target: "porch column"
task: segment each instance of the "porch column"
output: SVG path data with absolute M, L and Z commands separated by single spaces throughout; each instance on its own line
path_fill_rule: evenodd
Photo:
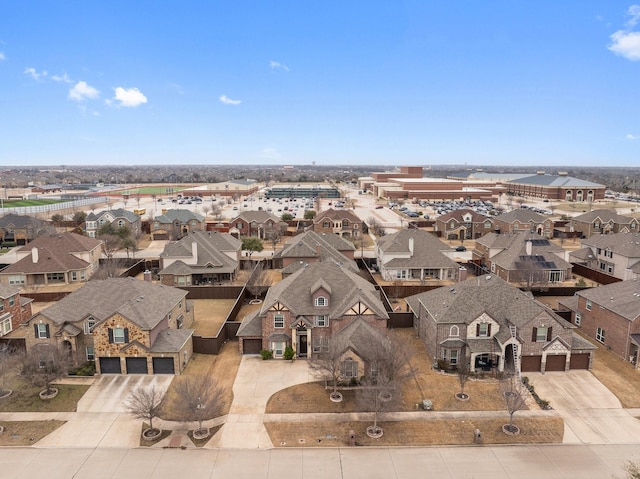
M 469 367 L 470 372 L 474 373 L 476 372 L 475 367 L 475 361 L 477 354 L 472 352 L 470 355 L 470 369 Z
M 310 358 L 311 355 L 313 351 L 312 344 L 311 332 L 311 328 L 309 328 L 306 330 L 307 342 L 307 359 Z

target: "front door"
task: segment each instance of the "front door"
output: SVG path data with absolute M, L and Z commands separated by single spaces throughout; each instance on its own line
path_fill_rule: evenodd
M 298 338 L 298 352 L 297 356 L 300 357 L 307 357 L 307 339 L 306 330 L 304 333 L 299 335 Z

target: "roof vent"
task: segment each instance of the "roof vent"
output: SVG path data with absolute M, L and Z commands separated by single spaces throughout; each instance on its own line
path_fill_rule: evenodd
M 486 278 L 487 281 L 491 279 L 491 275 L 487 275 Z

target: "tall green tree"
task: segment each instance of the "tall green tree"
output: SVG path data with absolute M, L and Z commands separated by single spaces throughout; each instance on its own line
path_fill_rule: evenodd
M 246 237 L 242 239 L 242 251 L 248 251 L 248 255 L 251 256 L 255 252 L 259 252 L 263 251 L 264 247 L 262 242 L 259 238 L 255 237 Z

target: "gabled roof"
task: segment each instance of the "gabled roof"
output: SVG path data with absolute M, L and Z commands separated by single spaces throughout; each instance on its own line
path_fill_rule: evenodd
M 264 315 L 276 302 L 282 303 L 296 315 L 304 315 L 327 314 L 335 318 L 343 316 L 345 312 L 359 301 L 363 302 L 379 318 L 388 318 L 378 292 L 373 285 L 356 273 L 332 262 L 319 262 L 310 264 L 284 279 L 270 288 L 263 303 L 260 314 Z M 315 282 L 321 277 L 327 284 L 331 285 L 332 293 L 329 299 L 329 306 L 320 308 L 315 306 L 310 291 Z
M 160 274 L 186 274 L 193 273 L 196 269 L 217 268 L 224 269 L 224 272 L 234 272 L 238 262 L 223 252 L 239 252 L 242 241 L 226 233 L 197 231 L 190 233 L 178 241 L 167 243 L 163 252 L 159 257 L 174 259 L 178 258 L 191 259 L 193 252 L 193 243 L 196 243 L 197 264 L 188 264 L 181 260 L 177 260 L 161 271 Z
M 333 233 L 318 233 L 310 230 L 288 239 L 282 250 L 278 251 L 274 256 L 276 258 L 319 258 L 320 261 L 329 262 L 333 261 L 344 265 L 353 271 L 357 271 L 357 266 L 354 261 L 342 254 L 341 251 L 352 251 L 355 249 L 353 244 Z
M 44 226 L 48 224 L 47 222 L 31 216 L 25 215 L 19 215 L 10 213 L 0 217 L 0 228 L 5 228 L 9 226 L 13 226 L 15 228 L 21 229 L 31 225 L 40 227 Z
M 511 323 L 520 328 L 533 319 L 543 315 L 566 328 L 571 328 L 570 324 L 555 314 L 548 308 L 514 286 L 493 275 L 486 275 L 461 282 L 452 287 L 443 287 L 408 297 L 406 301 L 417 316 L 421 308 L 426 309 L 435 322 L 440 323 L 461 324 L 470 324 L 483 314 L 487 314 L 502 326 L 507 326 Z
M 526 269 L 527 271 L 538 270 L 548 270 L 552 269 L 565 270 L 571 268 L 571 264 L 564 260 L 561 256 L 564 252 L 562 247 L 537 234 L 526 232 L 500 234 L 490 233 L 482 237 L 481 240 L 488 236 L 487 239 L 494 238 L 496 244 L 504 244 L 499 237 L 505 237 L 509 240 L 506 246 L 501 251 L 490 258 L 493 263 L 506 270 L 515 270 Z M 530 253 L 527 251 L 527 242 L 531 242 Z M 498 248 L 493 243 L 490 248 Z
M 579 261 L 589 261 L 593 260 L 597 257 L 591 247 L 585 247 L 580 249 L 573 251 L 569 253 L 569 257 L 574 261 L 578 260 Z
M 91 212 L 86 218 L 86 220 L 93 221 L 98 221 L 102 218 L 106 216 L 110 218 L 110 221 L 114 221 L 115 219 L 122 218 L 126 219 L 128 222 L 133 223 L 140 221 L 140 216 L 132 212 L 122 208 L 114 209 L 101 211 L 96 213 Z
M 635 219 L 633 218 L 618 214 L 616 211 L 607 209 L 597 209 L 574 217 L 572 221 L 591 223 L 599 219 L 601 223 L 607 223 L 611 221 L 617 224 L 629 224 Z
M 498 221 L 511 224 L 515 222 L 524 223 L 530 223 L 539 224 L 543 222 L 548 219 L 544 216 L 529 209 L 519 208 L 499 215 L 494 218 L 497 222 Z
M 13 285 L 8 285 L 0 283 L 0 299 L 4 300 L 9 298 L 19 293 L 21 289 L 17 286 Z
M 351 223 L 362 223 L 362 220 L 354 213 L 350 210 L 346 209 L 337 209 L 329 208 L 329 209 L 322 211 L 315 216 L 313 220 L 314 224 L 319 224 L 326 218 L 333 220 L 337 220 L 341 221 L 344 219 L 348 220 Z
M 493 222 L 493 218 L 476 212 L 473 210 L 466 208 L 461 208 L 463 209 L 458 209 L 437 217 L 437 221 L 446 222 L 451 220 L 455 220 L 460 223 L 464 222 L 463 219 L 466 216 L 470 214 L 473 223 L 480 223 L 489 220 Z
M 63 233 L 56 236 L 41 236 L 18 250 L 18 257 L 22 258 L 3 270 L 1 274 L 13 274 L 22 273 L 27 274 L 57 272 L 63 272 L 86 269 L 90 264 L 79 258 L 74 254 L 86 253 L 100 247 L 102 241 L 73 233 Z M 33 249 L 37 249 L 37 262 L 33 262 L 33 254 L 24 255 L 24 253 L 30 253 Z
M 441 268 L 459 268 L 458 264 L 443 254 L 441 250 L 450 250 L 447 246 L 430 233 L 419 229 L 405 229 L 396 233 L 384 236 L 378 239 L 377 245 L 379 250 L 385 255 L 394 254 L 402 254 L 406 256 L 402 258 L 394 258 L 389 260 L 384 263 L 384 267 L 388 267 Z M 413 239 L 413 254 L 410 250 L 410 240 Z
M 582 245 L 594 248 L 609 249 L 614 253 L 629 258 L 640 258 L 640 233 L 623 233 L 605 234 L 597 234 L 582 240 Z
M 230 221 L 230 224 L 235 224 L 238 220 L 242 220 L 248 223 L 255 222 L 259 224 L 262 224 L 270 220 L 275 224 L 279 224 L 281 221 L 281 219 L 269 212 L 263 210 L 261 211 L 248 210 L 241 213 L 236 217 Z
M 241 324 L 238 329 L 236 336 L 241 337 L 262 337 L 262 319 L 259 314 L 261 310 L 255 310 L 249 314 L 243 319 Z
M 331 340 L 336 342 L 337 349 L 341 354 L 350 350 L 362 358 L 366 358 L 368 352 L 375 351 L 379 352 L 381 350 L 390 347 L 388 339 L 361 317 L 357 317 L 343 328 L 332 336 Z
M 156 284 L 131 278 L 111 278 L 107 280 L 93 280 L 88 282 L 81 288 L 65 297 L 53 305 L 43 310 L 39 314 L 58 324 L 81 321 L 91 314 L 99 323 L 118 312 L 127 319 L 145 330 L 150 330 L 163 320 L 166 316 L 178 302 L 186 298 L 187 292 L 176 288 Z
M 185 344 L 194 333 L 194 329 L 172 329 L 168 328 L 159 332 L 154 341 L 150 349 L 150 352 L 157 353 L 175 353 L 181 351 Z
M 200 222 L 204 221 L 204 217 L 189 210 L 183 209 L 171 209 L 166 211 L 164 214 L 157 216 L 154 220 L 162 224 L 168 224 L 172 223 L 177 220 L 182 224 L 185 224 L 194 219 Z
M 603 307 L 624 318 L 630 321 L 637 320 L 640 316 L 640 280 L 633 279 L 587 289 L 577 292 L 576 294 L 589 300 L 598 305 Z
M 592 182 L 565 175 L 538 174 L 525 177 L 522 177 L 507 181 L 519 184 L 524 184 L 559 187 L 581 187 L 604 188 L 604 185 L 599 184 Z

